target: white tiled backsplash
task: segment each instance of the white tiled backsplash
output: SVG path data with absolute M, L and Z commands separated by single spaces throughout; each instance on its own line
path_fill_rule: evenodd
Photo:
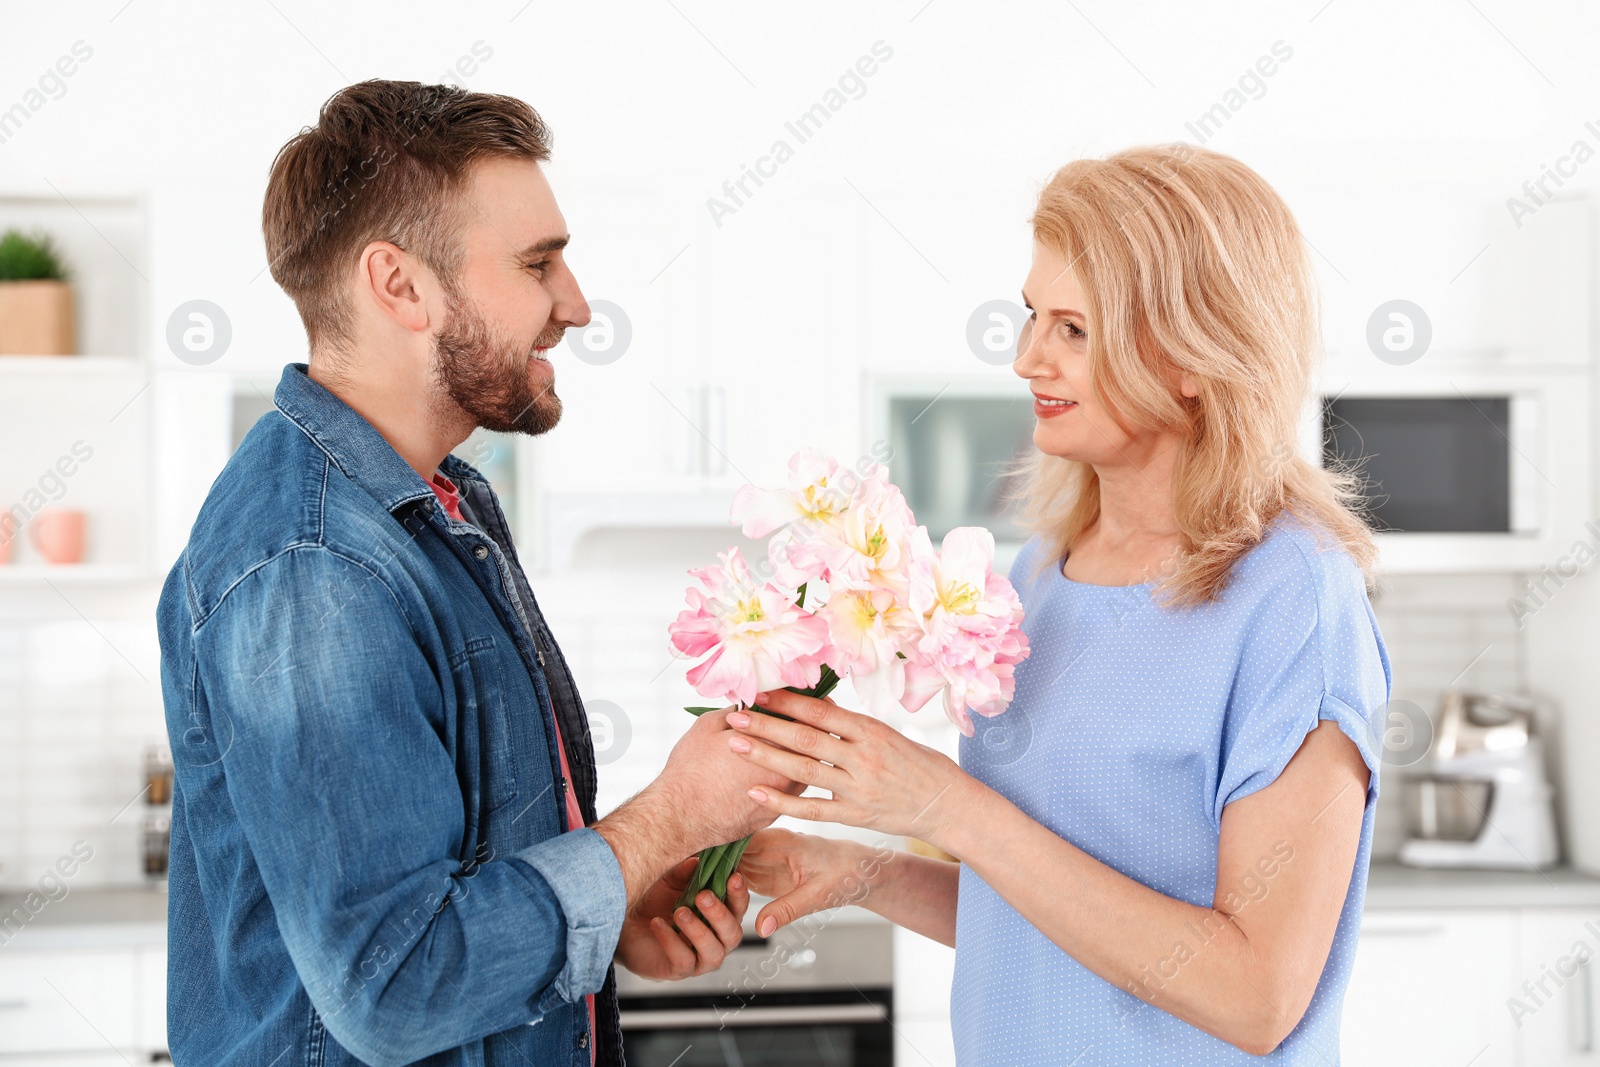
M 159 656 L 153 622 L 155 589 L 144 587 L 116 591 L 61 583 L 40 593 L 7 588 L 0 601 L 0 777 L 0 889 L 30 886 L 79 838 L 93 845 L 96 856 L 74 877 L 74 886 L 141 883 L 139 844 L 144 804 L 138 800 L 144 746 L 166 741 L 159 692 Z M 686 578 L 675 574 L 590 572 L 534 579 L 535 590 L 593 710 L 609 711 L 612 746 L 602 757 L 600 810 L 610 810 L 657 774 L 673 741 L 689 723 L 682 706 L 701 702 L 684 682 L 685 664 L 668 653 L 665 626 L 679 608 Z M 1387 580 L 1375 603 L 1393 662 L 1395 696 L 1434 710 L 1439 690 L 1450 683 L 1519 692 L 1527 688 L 1525 646 L 1505 606 L 1514 584 L 1507 576 L 1411 577 Z M 1381 803 L 1376 855 L 1392 855 L 1400 840 L 1398 773 L 1389 768 Z
M 70 886 L 142 883 L 140 842 L 145 804 L 139 800 L 144 747 L 151 743 L 165 744 L 159 682 L 159 652 L 154 623 L 155 589 L 143 587 L 107 591 L 52 578 L 53 587 L 7 588 L 0 600 L 0 888 L 32 887 L 80 839 L 94 847 L 93 858 L 74 873 Z
M 1517 584 L 1510 575 L 1478 575 L 1470 576 L 1407 576 L 1384 579 L 1373 601 L 1391 661 L 1393 700 L 1416 703 L 1430 714 L 1436 713 L 1440 692 L 1450 686 L 1521 694 L 1529 691 L 1526 643 L 1507 606 Z M 1404 829 L 1401 782 L 1405 768 L 1387 765 L 1382 772 L 1373 850 L 1374 858 L 1393 859 L 1403 841 Z

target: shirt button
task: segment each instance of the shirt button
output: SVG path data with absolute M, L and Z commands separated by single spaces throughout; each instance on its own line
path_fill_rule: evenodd
M 474 548 L 473 553 L 474 557 L 480 561 L 486 559 L 489 554 L 488 548 L 482 544 Z

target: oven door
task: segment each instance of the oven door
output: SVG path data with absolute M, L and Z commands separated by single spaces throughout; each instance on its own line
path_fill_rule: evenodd
M 874 1067 L 893 1064 L 893 1035 L 889 989 L 822 991 L 807 993 L 764 993 L 741 1000 L 732 994 L 720 997 L 694 996 L 626 999 L 621 1016 L 627 1063 L 632 1067 Z
M 852 921 L 822 913 L 780 931 L 770 940 L 748 937 L 716 973 L 672 983 L 648 982 L 618 970 L 618 986 L 626 1060 L 631 1067 L 893 1067 L 892 930 L 882 921 Z

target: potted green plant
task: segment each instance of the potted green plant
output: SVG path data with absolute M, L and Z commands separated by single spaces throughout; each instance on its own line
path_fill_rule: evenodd
M 0 236 L 0 355 L 71 355 L 75 347 L 72 291 L 67 279 L 67 271 L 50 237 L 43 234 L 29 236 L 13 229 Z

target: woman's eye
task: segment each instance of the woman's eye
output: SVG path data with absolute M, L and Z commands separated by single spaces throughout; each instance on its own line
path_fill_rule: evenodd
M 1064 322 L 1064 329 L 1069 337 L 1075 339 L 1080 339 L 1086 336 L 1085 331 L 1076 324 L 1070 321 Z

